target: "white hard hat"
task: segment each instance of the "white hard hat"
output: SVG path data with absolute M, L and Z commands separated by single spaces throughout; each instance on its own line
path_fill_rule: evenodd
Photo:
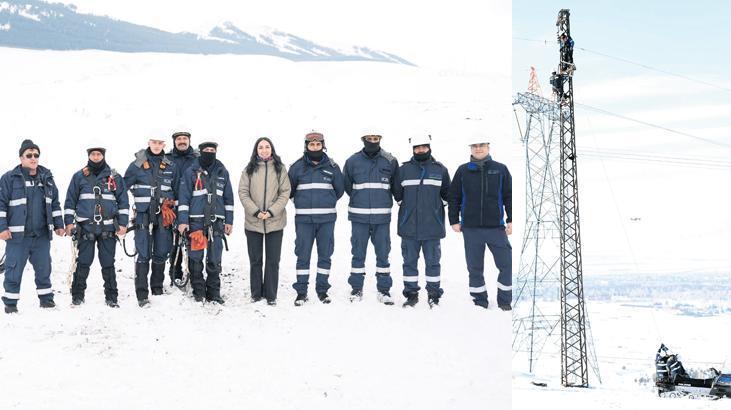
M 409 142 L 412 147 L 414 147 L 422 145 L 427 145 L 431 144 L 432 140 L 431 135 L 425 134 L 420 134 L 420 135 L 409 137 Z
M 147 142 L 151 140 L 161 141 L 165 142 L 169 136 L 169 132 L 167 132 L 163 129 L 157 128 L 153 128 L 145 132 L 144 137 L 144 141 Z
M 382 138 L 383 138 L 384 134 L 382 129 L 378 128 L 363 128 L 360 134 L 359 133 L 359 138 L 362 138 L 366 136 L 372 136 L 370 135 L 378 136 Z
M 486 134 L 485 132 L 479 131 L 474 131 L 468 136 L 467 141 L 467 145 L 480 144 L 484 143 L 489 144 L 489 139 Z

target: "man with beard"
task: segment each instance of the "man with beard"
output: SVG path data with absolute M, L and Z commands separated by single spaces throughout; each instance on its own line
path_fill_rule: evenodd
M 179 127 L 172 135 L 174 145 L 172 150 L 165 156 L 175 164 L 178 175 L 182 177 L 187 169 L 191 166 L 200 155 L 198 150 L 194 150 L 190 144 L 191 132 L 184 127 Z M 170 267 L 169 274 L 171 282 L 171 286 L 178 280 L 182 279 L 182 248 L 180 248 L 180 234 L 175 226 L 173 233 L 172 249 L 170 255 Z M 179 192 L 179 187 L 175 186 L 175 193 Z
M 304 155 L 290 167 L 289 176 L 291 187 L 291 196 L 294 200 L 296 211 L 295 221 L 296 231 L 295 252 L 297 256 L 296 273 L 296 282 L 293 286 L 297 293 L 295 305 L 300 307 L 307 301 L 310 261 L 313 245 L 316 239 L 318 259 L 317 263 L 316 292 L 320 301 L 326 305 L 331 302 L 327 292 L 330 287 L 329 280 L 331 258 L 334 248 L 334 229 L 337 216 L 336 204 L 344 192 L 344 182 L 342 173 L 339 167 L 326 153 L 324 137 L 320 132 L 312 131 L 305 136 L 305 147 Z
M 394 198 L 399 202 L 398 235 L 402 237 L 401 245 L 403 260 L 404 295 L 407 299 L 403 307 L 413 306 L 417 304 L 419 291 L 417 266 L 420 252 L 424 255 L 428 303 L 431 308 L 437 306 L 444 291 L 440 288 L 440 265 L 441 253 L 440 240 L 445 237 L 444 208 L 448 195 L 450 180 L 447 168 L 432 157 L 431 146 L 431 136 L 425 135 L 409 138 L 413 154 L 411 160 L 400 165 Z
M 135 204 L 134 233 L 136 253 L 135 274 L 135 288 L 139 307 L 146 307 L 149 303 L 149 290 L 154 295 L 163 295 L 163 288 L 165 264 L 171 248 L 173 224 L 176 216 L 173 210 L 175 200 L 178 175 L 174 163 L 165 156 L 164 151 L 165 142 L 162 135 L 153 134 L 147 137 L 148 147 L 137 152 L 134 161 L 130 164 L 124 176 L 125 182 L 134 197 Z
M 350 197 L 348 212 L 348 218 L 352 223 L 351 244 L 352 254 L 351 273 L 348 281 L 352 288 L 350 300 L 361 301 L 365 274 L 365 263 L 368 241 L 372 241 L 376 254 L 376 272 L 378 300 L 387 305 L 393 305 L 390 289 L 392 285 L 389 262 L 391 209 L 393 202 L 394 185 L 397 177 L 398 163 L 394 157 L 379 146 L 382 136 L 379 132 L 368 131 L 361 138 L 365 148 L 349 157 L 344 166 L 344 176 L 345 190 Z
M 223 304 L 224 300 L 220 293 L 220 279 L 224 235 L 230 235 L 232 231 L 234 203 L 233 193 L 228 171 L 216 157 L 218 144 L 214 142 L 204 142 L 199 145 L 200 156 L 185 172 L 180 181 L 179 202 L 178 229 L 181 235 L 188 235 L 189 267 L 194 298 L 198 302 L 208 301 Z M 206 263 L 205 267 L 207 278 L 203 278 L 203 265 L 204 251 Z
M 85 300 L 86 283 L 94 256 L 94 247 L 98 247 L 106 302 L 109 307 L 118 308 L 118 294 L 114 261 L 116 249 L 115 230 L 117 235 L 122 236 L 126 233 L 129 214 L 129 202 L 124 179 L 115 171 L 108 166 L 105 160 L 106 148 L 95 146 L 87 149 L 88 163 L 84 168 L 73 175 L 67 191 L 64 214 L 66 235 L 76 235 L 78 254 L 71 290 L 73 306 L 81 305 Z
M 39 165 L 40 149 L 32 140 L 27 139 L 22 142 L 19 152 L 20 164 L 0 178 L 0 239 L 7 241 L 5 251 L 7 268 L 4 277 L 4 293 L 2 297 L 6 313 L 16 313 L 23 270 L 29 260 L 34 270 L 37 294 L 42 308 L 55 308 L 53 292 L 50 279 L 51 267 L 50 243 L 53 231 L 60 236 L 64 235 L 62 213 L 58 198 L 58 190 L 50 170 Z

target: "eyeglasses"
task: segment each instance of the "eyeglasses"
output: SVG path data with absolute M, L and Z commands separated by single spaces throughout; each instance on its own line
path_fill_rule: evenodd
M 24 155 L 25 157 L 25 158 L 29 159 L 36 158 L 36 159 L 40 157 L 40 154 L 38 153 L 29 153 Z

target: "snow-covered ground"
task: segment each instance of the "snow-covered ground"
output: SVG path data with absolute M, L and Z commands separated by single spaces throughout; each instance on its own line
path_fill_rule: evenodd
M 660 344 L 664 343 L 679 355 L 688 371 L 702 371 L 713 367 L 725 373 L 731 373 L 731 349 L 728 342 L 731 325 L 731 302 L 728 297 L 728 276 L 716 276 L 717 281 L 697 280 L 686 275 L 655 274 L 642 277 L 634 277 L 614 274 L 586 280 L 587 306 L 601 381 L 590 371 L 589 375 L 590 389 L 562 388 L 560 384 L 560 366 L 556 341 L 548 343 L 540 356 L 533 374 L 528 373 L 528 358 L 525 352 L 513 354 L 513 409 L 534 408 L 538 402 L 547 408 L 656 409 L 731 409 L 731 400 L 725 399 L 719 401 L 659 398 L 653 386 L 654 355 Z M 546 388 L 531 385 L 532 381 L 547 382 Z
M 139 408 L 454 409 L 484 407 L 507 410 L 511 405 L 511 316 L 492 307 L 486 312 L 471 306 L 461 236 L 450 232 L 443 242 L 442 281 L 445 292 L 441 308 L 430 312 L 423 300 L 416 309 L 402 310 L 400 241 L 393 226 L 391 262 L 397 306 L 387 307 L 376 303 L 374 273 L 367 274 L 365 301 L 354 305 L 347 301 L 350 254 L 346 196 L 340 202 L 331 280 L 333 303 L 327 307 L 314 300 L 302 308 L 294 308 L 293 206 L 283 242 L 278 307 L 249 303 L 248 268 L 240 205 L 238 201 L 230 252 L 224 254 L 223 296 L 228 300 L 224 308 L 197 305 L 177 290 L 152 300 L 151 309 L 138 309 L 134 296 L 132 260 L 116 251 L 121 310 L 110 310 L 104 306 L 99 266 L 93 265 L 84 307 L 71 309 L 67 278 L 71 248 L 67 238 L 53 240 L 53 284 L 59 308 L 50 312 L 38 309 L 30 267 L 25 273 L 18 316 L 0 315 L 0 408 Z M 469 157 L 462 136 L 477 124 L 491 135 L 494 158 L 509 165 L 521 182 L 520 148 L 511 138 L 510 85 L 506 68 L 495 72 L 441 71 L 379 63 L 296 63 L 269 57 L 208 56 L 31 51 L 0 48 L 3 63 L 0 134 L 5 148 L 0 155 L 3 170 L 15 166 L 21 138 L 31 137 L 42 148 L 41 164 L 52 169 L 64 196 L 70 175 L 86 163 L 85 147 L 100 142 L 108 148 L 107 162 L 122 173 L 145 142 L 146 130 L 183 124 L 193 128 L 193 145 L 209 139 L 219 142 L 219 157 L 231 172 L 235 189 L 256 137 L 271 136 L 278 152 L 288 165 L 301 155 L 303 134 L 311 128 L 324 129 L 329 154 L 340 164 L 362 146 L 358 138 L 363 129 L 383 129 L 383 147 L 405 161 L 410 153 L 406 138 L 415 131 L 434 135 L 433 154 L 453 171 Z M 496 271 L 489 269 L 488 284 L 496 283 Z M 369 252 L 367 267 L 374 267 L 374 256 Z M 512 243 L 522 236 L 517 228 Z M 495 289 L 489 293 L 494 307 Z

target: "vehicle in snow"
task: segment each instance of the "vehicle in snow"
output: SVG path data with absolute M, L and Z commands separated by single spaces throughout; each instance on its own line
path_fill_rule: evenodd
M 731 398 L 731 374 L 724 374 L 713 368 L 709 369 L 713 376 L 709 378 L 700 379 L 690 377 L 683 366 L 677 354 L 671 353 L 665 345 L 662 343 L 657 352 L 655 361 L 656 365 L 656 379 L 655 384 L 658 390 L 658 396 L 663 397 L 671 397 L 706 398 L 717 399 L 725 397 Z

